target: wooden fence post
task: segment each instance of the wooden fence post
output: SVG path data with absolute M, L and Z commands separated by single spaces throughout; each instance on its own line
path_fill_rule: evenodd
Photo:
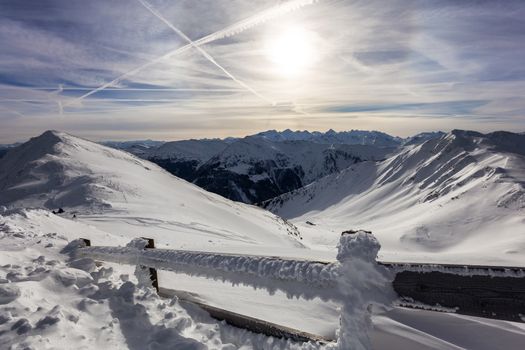
M 149 269 L 149 273 L 152 285 L 156 290 L 158 294 L 159 292 L 159 287 L 157 270 L 154 268 L 150 267 Z M 144 248 L 145 249 L 155 249 L 155 245 L 154 240 L 155 239 L 142 237 L 142 239 L 143 239 L 149 242 L 148 243 Z

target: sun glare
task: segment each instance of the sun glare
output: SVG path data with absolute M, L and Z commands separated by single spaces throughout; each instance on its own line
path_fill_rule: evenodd
M 303 73 L 317 61 L 317 57 L 315 48 L 316 34 L 301 27 L 290 27 L 281 32 L 273 35 L 267 40 L 266 49 L 266 54 L 269 60 L 274 63 L 278 72 L 283 75 L 288 76 L 296 76 Z

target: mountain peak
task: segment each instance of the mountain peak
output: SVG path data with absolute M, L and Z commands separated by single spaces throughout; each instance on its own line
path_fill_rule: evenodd
M 30 139 L 30 141 L 34 140 L 38 140 L 42 141 L 45 140 L 54 141 L 58 141 L 62 139 L 65 134 L 59 131 L 55 130 L 47 130 L 40 135 Z
M 270 130 L 259 133 L 251 136 L 279 142 L 284 141 L 308 141 L 316 143 L 327 144 L 367 145 L 372 145 L 380 147 L 395 147 L 400 146 L 403 140 L 381 132 L 373 131 L 355 130 L 338 132 L 332 129 L 330 129 L 325 132 L 302 130 L 295 130 L 287 129 L 282 131 Z
M 466 130 L 454 129 L 449 133 L 455 136 L 462 137 L 481 137 L 485 135 L 482 133 L 470 130 Z

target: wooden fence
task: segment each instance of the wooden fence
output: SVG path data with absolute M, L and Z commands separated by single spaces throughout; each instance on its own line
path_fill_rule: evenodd
M 239 255 L 160 249 L 156 249 L 152 239 L 147 239 L 145 249 L 139 253 L 136 249 L 123 247 L 92 247 L 90 240 L 85 240 L 85 247 L 78 250 L 79 255 L 101 261 L 129 264 L 138 264 L 149 270 L 152 286 L 164 297 L 178 296 L 181 301 L 195 304 L 207 311 L 211 316 L 219 320 L 224 320 L 231 325 L 271 336 L 288 338 L 298 341 L 328 342 L 333 340 L 232 312 L 205 304 L 195 299 L 189 293 L 160 287 L 156 269 L 160 269 L 243 284 L 272 291 L 279 290 L 283 291 L 290 297 L 302 297 L 308 299 L 319 297 L 326 300 L 344 301 L 344 293 L 340 293 L 335 287 L 341 277 L 337 272 L 342 262 L 328 262 L 300 260 L 275 257 Z M 399 298 L 398 305 L 414 308 L 423 308 L 436 311 L 455 312 L 461 314 L 520 322 L 525 322 L 525 269 L 518 267 L 505 267 L 450 265 L 387 263 L 374 261 L 378 268 L 388 270 L 394 275 L 392 285 Z

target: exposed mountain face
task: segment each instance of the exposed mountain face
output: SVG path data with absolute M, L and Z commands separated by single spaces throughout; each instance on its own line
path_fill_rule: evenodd
M 200 140 L 188 140 L 168 142 L 157 148 L 149 151 L 144 157 L 157 164 L 171 173 L 188 181 L 194 181 L 197 176 L 197 172 L 199 167 L 215 155 L 223 151 L 231 142 L 230 140 L 210 139 L 204 139 Z
M 413 260 L 432 260 L 432 254 L 439 253 L 439 260 L 455 261 L 455 254 L 472 255 L 472 263 L 481 259 L 480 253 L 494 257 L 494 263 L 500 261 L 515 261 L 522 265 L 525 252 L 525 135 L 503 132 L 484 134 L 468 131 L 455 130 L 437 139 L 431 139 L 419 145 L 406 146 L 397 154 L 381 162 L 364 162 L 353 165 L 339 173 L 325 177 L 307 186 L 264 203 L 266 208 L 298 224 L 309 222 L 316 225 L 315 230 L 339 232 L 349 228 L 371 229 L 391 251 L 418 251 Z M 334 243 L 325 237 L 324 242 Z M 388 250 L 383 252 L 388 260 Z
M 16 143 L 14 144 L 0 144 L 0 159 L 11 149 L 19 145 L 20 145 L 20 143 Z
M 296 189 L 324 176 L 341 170 L 351 165 L 364 160 L 373 160 L 382 159 L 394 149 L 357 145 L 329 145 L 316 143 L 308 141 L 287 141 L 277 142 L 259 137 L 248 137 L 231 144 L 218 154 L 199 167 L 194 183 L 208 190 L 222 195 L 231 199 L 248 203 L 256 203 Z
M 356 130 L 337 132 L 331 129 L 324 133 L 316 131 L 312 132 L 306 131 L 294 131 L 287 129 L 281 132 L 274 130 L 270 130 L 256 134 L 255 136 L 264 138 L 271 141 L 308 141 L 325 144 L 338 144 L 361 145 L 371 145 L 381 147 L 396 147 L 403 143 L 403 139 L 389 135 L 385 133 L 377 131 L 372 131 Z
M 207 192 L 183 180 L 179 179 L 152 163 L 138 158 L 130 154 L 63 133 L 54 131 L 49 131 L 11 150 L 0 162 L 0 206 L 19 208 L 63 208 L 69 216 L 74 213 L 81 217 L 96 215 L 97 228 L 108 218 L 110 225 L 120 220 L 125 223 L 114 230 L 125 230 L 128 236 L 136 230 L 137 236 L 145 225 L 149 226 L 148 234 L 162 239 L 162 235 L 177 233 L 177 240 L 182 244 L 210 244 L 209 242 L 232 242 L 236 245 L 262 243 L 268 246 L 300 246 L 297 240 L 298 231 L 278 217 L 262 209 L 234 202 Z

